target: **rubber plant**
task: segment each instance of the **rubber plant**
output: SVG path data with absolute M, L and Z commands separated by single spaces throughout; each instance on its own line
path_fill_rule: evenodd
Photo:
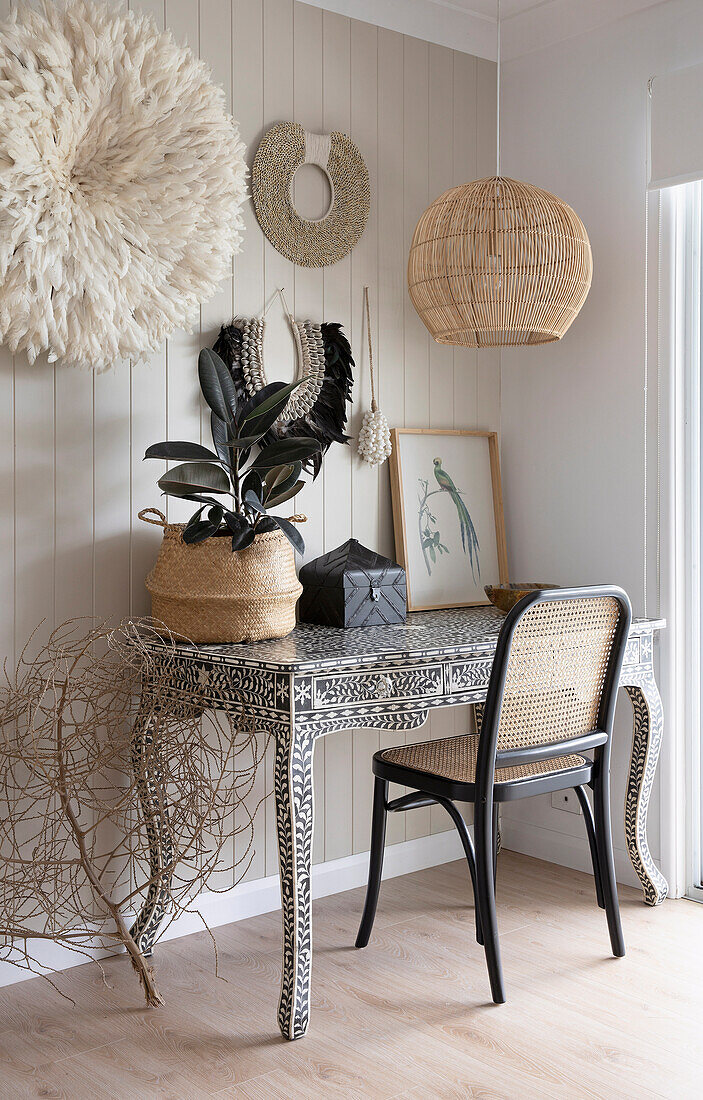
M 195 502 L 198 507 L 183 530 L 183 542 L 194 544 L 215 536 L 231 536 L 232 551 L 244 550 L 258 534 L 280 529 L 298 552 L 304 552 L 304 540 L 291 521 L 268 513 L 268 509 L 282 505 L 303 487 L 301 476 L 303 464 L 320 450 L 320 443 L 312 438 L 287 438 L 274 441 L 252 453 L 263 436 L 273 428 L 299 381 L 292 383 L 272 382 L 244 401 L 238 401 L 233 381 L 225 364 L 215 352 L 206 348 L 199 354 L 198 371 L 202 394 L 211 411 L 211 428 L 214 450 L 198 444 L 184 441 L 163 441 L 148 448 L 144 456 L 179 462 L 157 481 L 164 494 Z

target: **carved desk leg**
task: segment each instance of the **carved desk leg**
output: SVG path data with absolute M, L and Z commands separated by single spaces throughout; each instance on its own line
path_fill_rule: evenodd
M 637 674 L 638 683 L 624 685 L 632 704 L 634 715 L 633 737 L 627 784 L 625 806 L 625 833 L 630 860 L 642 884 L 645 903 L 656 906 L 668 896 L 668 884 L 652 859 L 647 840 L 647 812 L 661 745 L 663 730 L 663 714 L 661 700 L 653 673 L 649 668 Z
M 162 786 L 162 774 L 158 749 L 153 740 L 158 733 L 158 720 L 154 729 L 155 716 L 152 709 L 139 712 L 134 727 L 131 752 L 131 762 L 137 781 L 138 793 L 149 845 L 150 882 L 145 900 L 130 932 L 144 955 L 151 955 L 157 934 L 167 910 L 173 859 L 173 844 L 167 803 Z
M 308 1028 L 312 953 L 311 902 L 311 878 L 313 826 L 313 734 L 306 730 L 297 731 L 287 724 L 276 729 L 275 782 L 276 815 L 283 916 L 283 945 L 282 976 L 278 1015 L 279 1026 L 284 1037 L 291 1040 L 302 1037 Z

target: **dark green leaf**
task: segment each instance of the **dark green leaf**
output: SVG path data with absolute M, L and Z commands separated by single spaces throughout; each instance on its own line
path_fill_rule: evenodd
M 200 493 L 192 494 L 184 493 L 182 494 L 168 494 L 171 495 L 178 495 L 180 499 L 188 500 L 199 503 L 205 504 L 209 504 L 216 507 L 220 502 L 214 498 Z
M 248 449 L 259 441 L 263 433 L 246 436 L 230 436 L 226 445 L 229 449 L 237 449 L 239 450 Z
M 245 529 L 250 527 L 249 523 L 243 515 L 226 510 L 223 517 L 224 521 L 231 532 L 235 534 L 241 533 Z
M 167 494 L 177 496 L 187 496 L 205 491 L 218 493 L 230 491 L 230 484 L 228 476 L 222 468 L 211 463 L 199 462 L 181 464 L 168 471 L 158 481 L 159 487 Z
M 188 530 L 184 530 L 182 537 L 184 542 L 190 545 L 199 543 L 215 535 L 218 529 L 218 527 L 211 524 L 208 520 L 200 521 L 192 528 Z
M 254 541 L 255 533 L 251 527 L 248 527 L 239 533 L 232 534 L 232 550 L 234 551 L 241 550 L 249 546 Z
M 295 496 L 303 488 L 305 483 L 300 479 L 292 485 L 278 493 L 266 498 L 266 505 L 267 509 L 281 504 Z
M 182 441 L 165 441 L 150 446 L 145 453 L 144 459 L 155 458 L 165 459 L 183 462 L 201 459 L 218 460 L 218 455 L 208 449 L 198 444 Z
M 304 553 L 305 545 L 302 536 L 298 530 L 289 520 L 279 517 L 271 516 L 271 518 L 286 536 L 294 548 L 300 553 Z
M 256 512 L 261 514 L 265 514 L 265 510 L 258 496 L 253 490 L 250 490 L 245 493 L 243 499 L 245 504 L 246 504 Z
M 211 412 L 211 430 L 214 446 L 221 461 L 231 466 L 232 455 L 227 445 L 229 435 L 227 425 L 213 412 Z
M 263 499 L 264 491 L 264 487 L 260 473 L 254 469 L 250 469 L 243 478 L 241 485 L 242 495 L 250 491 L 254 492 L 260 501 Z
M 250 431 L 256 431 L 262 435 L 269 430 L 282 413 L 292 392 L 299 386 L 304 378 L 289 384 L 279 382 L 271 383 L 255 394 L 250 398 L 242 413 L 241 420 L 241 428 Z
M 269 491 L 273 490 L 281 481 L 285 481 L 290 477 L 293 470 L 293 466 L 289 464 L 285 464 L 270 468 L 266 472 L 264 476 L 264 481 Z
M 187 533 L 188 529 L 195 526 L 198 522 L 204 509 L 205 505 L 201 505 L 191 517 L 188 522 L 185 529 L 184 534 Z
M 256 525 L 256 529 L 257 533 L 267 533 L 279 529 L 274 517 L 265 516 L 258 519 Z
M 208 520 L 201 520 L 200 517 L 204 506 L 198 509 L 191 518 L 185 528 L 182 537 L 184 542 L 190 545 L 198 543 L 214 535 L 220 529 L 222 508 L 219 504 L 209 508 Z M 219 519 L 217 514 L 219 511 Z
M 203 348 L 200 353 L 198 363 L 198 371 L 201 389 L 204 397 L 211 410 L 222 420 L 228 423 L 233 422 L 237 406 L 236 393 L 234 383 L 225 364 L 215 352 L 208 348 Z
M 292 464 L 275 468 L 280 471 L 288 471 L 286 476 L 281 475 L 269 480 L 268 472 L 265 478 L 267 489 L 267 493 L 264 499 L 267 507 L 283 494 L 287 492 L 292 486 L 296 484 L 300 476 L 302 469 L 302 463 L 298 462 Z
M 264 448 L 255 459 L 253 463 L 253 467 L 266 469 L 281 464 L 288 464 L 298 461 L 304 461 L 320 451 L 322 446 L 315 440 L 307 438 L 291 438 L 277 441 L 269 446 Z

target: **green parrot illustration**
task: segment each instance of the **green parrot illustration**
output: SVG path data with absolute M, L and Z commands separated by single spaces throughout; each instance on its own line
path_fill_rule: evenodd
M 480 569 L 478 557 L 479 543 L 474 526 L 467 508 L 453 480 L 442 467 L 442 460 L 434 457 L 434 474 L 439 487 L 450 495 L 458 513 L 462 545 L 465 555 L 468 551 L 474 581 L 476 581 L 476 573 L 480 578 Z

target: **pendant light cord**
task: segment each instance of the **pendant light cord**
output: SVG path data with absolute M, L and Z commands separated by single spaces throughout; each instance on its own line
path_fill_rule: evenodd
M 496 124 L 496 175 L 500 177 L 500 105 L 501 83 L 501 17 L 500 12 L 501 0 L 497 0 L 497 32 L 496 36 L 497 48 L 497 69 L 496 73 L 497 83 Z

